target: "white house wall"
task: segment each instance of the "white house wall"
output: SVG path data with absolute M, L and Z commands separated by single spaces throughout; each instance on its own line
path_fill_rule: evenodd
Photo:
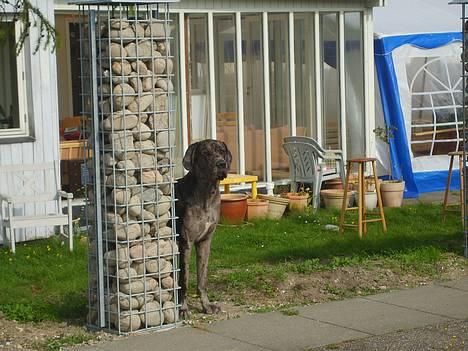
M 8 165 L 34 164 L 55 161 L 59 164 L 59 135 L 56 61 L 55 54 L 48 49 L 40 49 L 36 54 L 32 54 L 35 48 L 37 35 L 37 29 L 31 26 L 31 35 L 25 44 L 25 82 L 27 87 L 28 109 L 29 117 L 33 122 L 35 141 L 27 142 L 6 144 L 0 143 L 0 167 L 8 167 Z M 15 212 L 29 215 L 42 214 L 55 211 L 54 203 L 33 204 L 22 207 L 15 208 Z M 17 231 L 17 241 L 46 236 L 51 233 L 51 228 L 40 228 Z M 32 4 L 40 9 L 53 24 L 54 22 L 54 2 L 47 0 L 31 0 Z M 13 195 L 16 190 L 14 184 L 10 184 L 4 179 L 0 179 L 0 193 Z M 61 184 L 57 184 L 57 191 Z

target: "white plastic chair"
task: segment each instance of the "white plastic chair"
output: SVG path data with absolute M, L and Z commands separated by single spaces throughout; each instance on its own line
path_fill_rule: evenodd
M 323 181 L 337 178 L 341 178 L 342 183 L 345 184 L 345 169 L 341 150 L 324 150 L 313 138 L 305 137 L 292 136 L 284 138 L 283 148 L 288 155 L 290 166 L 290 171 L 291 187 L 292 191 L 296 191 L 297 187 L 297 183 L 303 183 L 312 184 L 313 196 L 312 205 L 315 210 L 320 207 L 320 192 Z

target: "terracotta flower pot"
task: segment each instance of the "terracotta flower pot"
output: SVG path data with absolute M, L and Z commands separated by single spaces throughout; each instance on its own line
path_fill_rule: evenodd
M 248 199 L 247 202 L 247 218 L 248 220 L 252 220 L 258 218 L 266 218 L 268 213 L 268 203 L 270 203 L 266 200 L 260 199 Z
M 226 222 L 234 224 L 243 222 L 246 214 L 247 208 L 247 195 L 241 194 L 221 194 L 221 218 L 225 220 Z
M 285 210 L 289 203 L 288 199 L 275 196 L 264 195 L 262 194 L 258 194 L 258 198 L 260 199 L 267 200 L 268 202 L 268 207 L 267 218 L 270 219 L 275 219 L 273 220 L 280 219 L 283 215 Z
M 381 181 L 380 188 L 382 197 L 383 207 L 401 207 L 403 200 L 403 195 L 405 187 L 405 181 Z
M 326 209 L 327 208 L 336 208 L 341 209 L 343 200 L 344 192 L 343 190 L 335 189 L 324 189 L 326 190 L 321 190 L 321 196 L 323 197 Z M 352 206 L 352 204 L 354 197 L 354 191 L 347 191 L 348 206 Z
M 367 210 L 372 210 L 376 208 L 377 204 L 377 193 L 374 191 L 366 191 L 365 194 L 365 206 Z M 356 196 L 358 205 L 359 203 L 359 197 L 357 193 Z
M 304 211 L 307 206 L 308 206 L 309 194 L 288 193 L 286 193 L 286 197 L 289 201 L 289 209 L 291 210 Z

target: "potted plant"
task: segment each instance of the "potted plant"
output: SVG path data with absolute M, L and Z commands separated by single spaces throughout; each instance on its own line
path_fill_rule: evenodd
M 391 172 L 390 175 L 390 179 L 381 182 L 380 186 L 380 190 L 382 197 L 383 207 L 401 207 L 403 200 L 403 195 L 405 187 L 405 183 L 402 179 L 394 180 Z M 373 131 L 379 139 L 388 144 L 390 139 L 394 137 L 393 132 L 398 129 L 394 126 L 386 127 L 376 127 Z
M 372 210 L 376 208 L 377 204 L 377 198 L 376 187 L 374 179 L 370 177 L 366 177 L 365 180 L 365 194 L 364 192 L 365 200 L 365 206 L 367 210 Z M 358 204 L 359 202 L 359 197 L 357 200 Z
M 258 199 L 248 199 L 247 202 L 247 220 L 251 220 L 259 218 L 266 218 L 268 214 L 269 201 L 264 199 L 256 198 Z
M 289 192 L 285 194 L 285 196 L 289 201 L 289 209 L 292 210 L 304 211 L 308 205 L 310 196 L 309 192 L 309 188 L 304 188 L 304 185 L 302 184 L 298 192 Z

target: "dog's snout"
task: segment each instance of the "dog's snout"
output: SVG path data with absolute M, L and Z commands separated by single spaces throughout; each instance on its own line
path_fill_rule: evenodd
M 216 166 L 219 168 L 225 168 L 227 167 L 227 163 L 226 161 L 222 159 L 223 160 L 219 160 L 216 162 Z

